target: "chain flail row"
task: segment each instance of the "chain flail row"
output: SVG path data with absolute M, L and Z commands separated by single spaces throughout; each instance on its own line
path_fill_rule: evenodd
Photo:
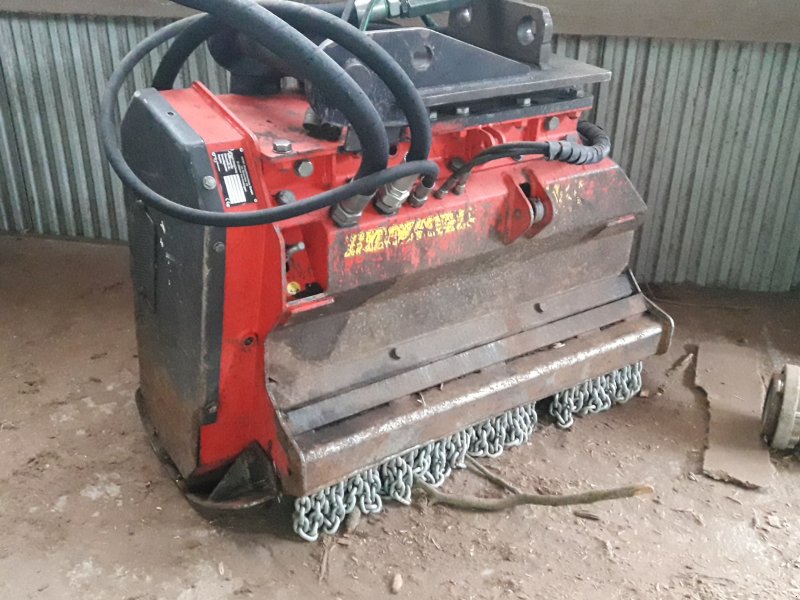
M 537 421 L 535 404 L 516 408 L 443 439 L 412 450 L 311 495 L 296 499 L 293 525 L 296 533 L 306 541 L 316 541 L 321 533 L 334 534 L 349 514 L 356 510 L 368 514 L 381 512 L 384 497 L 406 505 L 411 503 L 411 494 L 416 478 L 434 487 L 440 486 L 453 470 L 465 467 L 465 457 L 497 457 L 504 449 L 525 444 L 536 429 Z M 574 415 L 582 416 L 608 410 L 613 404 L 626 402 L 641 390 L 642 363 L 638 363 L 585 382 L 571 389 L 560 392 L 553 397 L 548 410 L 559 427 L 568 428 L 573 424 Z
M 621 404 L 626 402 L 641 391 L 643 363 L 639 362 L 627 366 L 600 377 L 586 381 L 570 389 L 557 393 L 553 398 L 549 406 L 549 414 L 555 421 L 557 426 L 563 428 L 570 428 L 574 424 L 574 415 L 585 416 L 607 410 L 615 404 Z

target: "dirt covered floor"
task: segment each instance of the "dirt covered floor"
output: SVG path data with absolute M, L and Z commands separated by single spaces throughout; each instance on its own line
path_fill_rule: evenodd
M 126 247 L 4 237 L 0 243 L 0 599 L 215 600 L 233 598 L 370 598 L 390 596 L 393 581 L 403 580 L 396 597 L 431 598 L 708 598 L 800 598 L 800 463 L 791 456 L 772 456 L 778 474 L 771 489 L 753 492 L 700 475 L 707 420 L 705 396 L 693 387 L 694 362 L 686 361 L 668 375 L 669 368 L 707 339 L 752 345 L 761 353 L 764 376 L 788 360 L 800 361 L 800 304 L 796 297 L 702 292 L 682 287 L 655 290 L 678 323 L 675 342 L 669 355 L 647 361 L 645 387 L 651 394 L 598 416 L 580 420 L 572 431 L 561 431 L 545 423 L 528 444 L 489 463 L 507 478 L 525 489 L 558 492 L 642 482 L 655 486 L 655 495 L 584 507 L 590 514 L 575 516 L 573 508 L 522 507 L 506 513 L 474 514 L 441 507 L 389 507 L 380 517 L 363 519 L 353 534 L 320 544 L 301 543 L 256 519 L 228 525 L 206 521 L 187 505 L 150 449 L 136 411 L 137 364 Z M 452 475 L 444 490 L 498 496 L 498 489 L 468 470 Z M 324 554 L 327 567 L 324 580 L 319 579 Z

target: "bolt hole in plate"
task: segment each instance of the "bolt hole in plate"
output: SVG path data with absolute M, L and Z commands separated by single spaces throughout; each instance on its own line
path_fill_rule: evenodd
M 528 16 L 521 19 L 518 24 L 517 31 L 517 38 L 520 44 L 524 46 L 530 45 L 535 39 L 536 28 L 535 23 L 532 17 Z
M 421 72 L 428 70 L 432 64 L 434 56 L 433 49 L 431 46 L 426 44 L 421 48 L 414 50 L 411 57 L 411 64 L 416 71 Z

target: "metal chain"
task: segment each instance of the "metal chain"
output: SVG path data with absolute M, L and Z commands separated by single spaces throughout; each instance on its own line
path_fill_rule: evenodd
M 555 420 L 557 426 L 561 428 L 570 428 L 574 424 L 574 415 L 585 416 L 608 410 L 612 405 L 624 403 L 641 391 L 643 363 L 639 362 L 614 371 L 608 374 L 582 383 L 570 389 L 557 393 L 553 398 L 549 406 L 549 413 Z
M 406 505 L 410 504 L 415 478 L 435 487 L 440 486 L 453 470 L 465 468 L 464 457 L 497 457 L 504 449 L 525 444 L 536 429 L 537 417 L 535 403 L 514 409 L 443 439 L 425 445 L 388 460 L 377 467 L 369 469 L 314 494 L 296 499 L 293 524 L 295 532 L 306 541 L 316 541 L 321 533 L 335 534 L 349 513 L 359 509 L 363 514 L 379 513 L 382 509 L 384 497 Z M 572 427 L 575 415 L 583 416 L 603 411 L 618 403 L 625 403 L 640 391 L 642 366 L 640 362 L 583 383 L 571 389 L 560 392 L 553 397 L 549 406 L 549 412 L 560 428 Z

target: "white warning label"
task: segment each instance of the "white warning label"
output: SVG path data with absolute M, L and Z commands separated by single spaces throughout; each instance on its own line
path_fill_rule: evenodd
M 243 148 L 212 153 L 212 158 L 218 174 L 218 178 L 222 185 L 223 194 L 226 206 L 235 206 L 247 203 L 256 203 L 257 199 L 245 158 Z

